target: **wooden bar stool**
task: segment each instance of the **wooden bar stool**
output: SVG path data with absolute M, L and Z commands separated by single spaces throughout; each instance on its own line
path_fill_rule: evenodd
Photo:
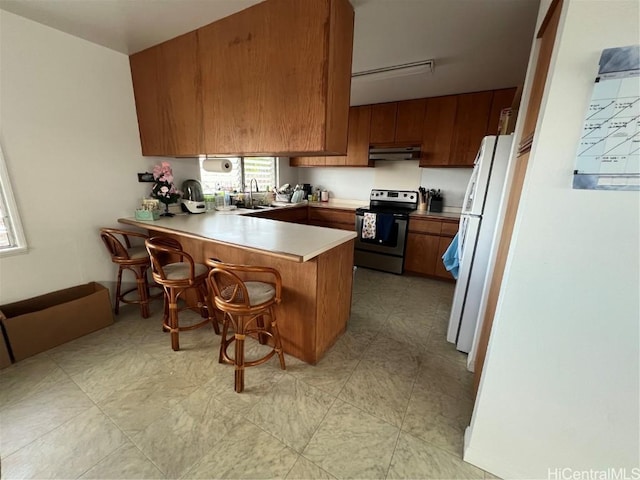
M 101 228 L 100 235 L 111 256 L 112 262 L 118 265 L 118 270 L 114 308 L 115 314 L 119 314 L 120 303 L 133 304 L 140 304 L 142 318 L 149 318 L 149 286 L 147 278 L 147 271 L 151 265 L 149 255 L 144 245 L 133 246 L 131 241 L 132 237 L 147 240 L 147 236 L 141 233 L 110 228 Z M 122 273 L 126 270 L 132 271 L 136 278 L 136 287 L 122 293 Z M 128 299 L 124 297 L 137 290 L 137 299 Z
M 219 362 L 235 365 L 235 391 L 239 393 L 244 390 L 244 371 L 246 367 L 256 366 L 266 362 L 275 354 L 279 355 L 280 367 L 286 370 L 284 357 L 276 320 L 275 306 L 281 302 L 282 281 L 279 272 L 273 268 L 265 267 L 227 264 L 212 259 L 205 262 L 211 268 L 208 278 L 210 289 L 213 293 L 216 308 L 224 313 L 224 318 L 219 356 Z M 246 335 L 257 334 L 260 343 L 265 344 L 268 337 L 272 337 L 274 346 L 266 355 L 256 360 L 246 361 L 244 357 L 244 344 Z M 261 281 L 245 281 L 240 276 L 246 277 L 246 274 L 265 274 L 273 279 L 275 283 L 269 283 Z M 235 357 L 228 356 L 228 348 L 235 341 Z M 270 329 L 265 325 L 264 316 L 270 317 Z M 227 339 L 230 324 L 235 334 Z
M 220 333 L 214 310 L 210 304 L 207 288 L 207 282 L 208 266 L 196 263 L 190 255 L 182 250 L 182 246 L 178 241 L 168 237 L 151 237 L 144 242 L 151 260 L 152 274 L 154 280 L 165 289 L 165 314 L 163 320 L 163 329 L 170 332 L 172 348 L 175 352 L 179 350 L 179 332 L 195 329 L 211 323 L 216 334 Z M 198 323 L 186 326 L 179 326 L 179 311 L 186 309 L 197 309 L 204 320 Z M 194 289 L 196 293 L 198 302 L 197 307 L 187 306 L 181 309 L 177 308 L 179 297 L 189 289 Z

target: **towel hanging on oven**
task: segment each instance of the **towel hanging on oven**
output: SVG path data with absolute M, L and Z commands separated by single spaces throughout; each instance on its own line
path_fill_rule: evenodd
M 361 235 L 363 239 L 368 239 L 372 240 L 376 238 L 376 220 L 377 214 L 369 212 L 365 212 L 363 217 L 362 230 Z
M 375 239 L 381 242 L 388 242 L 392 233 L 395 220 L 394 214 L 384 214 L 382 213 L 377 215 L 376 224 L 376 234 Z

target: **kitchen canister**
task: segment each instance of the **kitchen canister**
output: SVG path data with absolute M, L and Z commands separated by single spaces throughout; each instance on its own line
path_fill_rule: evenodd
M 322 190 L 321 195 L 321 201 L 324 202 L 328 202 L 329 198 L 329 194 L 327 190 Z

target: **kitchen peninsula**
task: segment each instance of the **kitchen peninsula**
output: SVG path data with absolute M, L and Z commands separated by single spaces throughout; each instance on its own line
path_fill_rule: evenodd
M 179 215 L 154 221 L 142 221 L 131 218 L 119 218 L 119 222 L 148 230 L 151 235 L 165 235 L 177 239 L 197 263 L 213 256 L 228 263 L 268 266 L 275 268 L 281 273 L 283 285 L 282 302 L 277 308 L 278 322 L 285 352 L 311 364 L 316 364 L 344 331 L 350 315 L 353 257 L 355 232 L 303 225 L 241 215 L 204 214 L 200 215 Z

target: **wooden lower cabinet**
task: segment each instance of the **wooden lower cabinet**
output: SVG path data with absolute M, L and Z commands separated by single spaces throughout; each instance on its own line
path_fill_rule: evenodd
M 308 207 L 288 207 L 288 208 L 260 211 L 250 215 L 257 217 L 288 222 L 292 223 L 307 224 L 308 216 Z
M 334 209 L 323 207 L 310 207 L 308 224 L 318 226 L 354 231 L 355 229 L 355 211 L 339 209 Z
M 436 266 L 440 237 L 439 235 L 415 233 L 409 232 L 407 239 L 407 246 L 405 256 L 405 270 L 409 272 L 418 273 L 426 275 L 434 275 Z
M 340 209 L 336 208 L 324 207 L 299 206 L 299 207 L 280 208 L 272 210 L 260 210 L 250 214 L 251 216 L 294 223 L 305 224 L 354 231 L 355 229 L 355 210 Z
M 453 221 L 443 221 L 431 219 L 411 218 L 409 222 L 409 230 L 407 238 L 407 246 L 405 254 L 405 272 L 451 280 L 453 280 L 452 275 L 443 267 L 442 256 L 450 244 L 457 230 L 457 223 Z

